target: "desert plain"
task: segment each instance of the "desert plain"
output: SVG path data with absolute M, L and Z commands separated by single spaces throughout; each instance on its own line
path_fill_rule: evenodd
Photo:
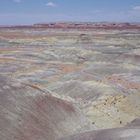
M 0 140 L 140 140 L 140 24 L 118 23 L 52 23 L 50 24 L 37 24 L 30 26 L 20 26 L 0 27 Z

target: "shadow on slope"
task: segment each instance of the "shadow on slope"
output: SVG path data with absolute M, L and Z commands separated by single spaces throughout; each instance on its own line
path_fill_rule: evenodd
M 111 129 L 101 130 L 90 132 L 83 133 L 72 136 L 70 136 L 66 138 L 62 138 L 61 140 L 139 140 L 140 138 L 140 119 L 137 119 L 135 120 L 127 126 L 123 128 L 119 128 Z

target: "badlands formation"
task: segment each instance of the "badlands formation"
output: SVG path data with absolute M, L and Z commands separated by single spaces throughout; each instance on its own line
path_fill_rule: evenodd
M 22 26 L 0 27 L 0 140 L 140 140 L 140 24 L 120 23 L 51 23 L 49 24 L 35 24 L 31 26 Z

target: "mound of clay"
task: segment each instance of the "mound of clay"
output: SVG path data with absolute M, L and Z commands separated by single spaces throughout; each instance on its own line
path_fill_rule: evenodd
M 61 95 L 61 94 L 64 95 L 72 97 L 74 99 L 78 100 L 82 99 L 82 101 L 84 101 L 92 99 L 96 98 L 95 99 L 99 96 L 97 92 L 96 94 L 94 91 L 94 89 L 95 91 L 94 86 L 91 86 L 84 83 L 80 81 L 72 80 L 71 80 L 67 82 L 62 82 L 51 86 L 49 87 L 50 89 L 51 90 Z
M 0 139 L 3 140 L 54 140 L 62 137 L 67 135 L 71 135 L 80 131 L 82 127 L 83 128 L 87 128 L 85 126 L 86 122 L 85 118 L 84 118 L 76 107 L 67 101 L 65 101 L 50 95 L 50 94 L 43 91 L 39 88 L 35 86 L 18 83 L 16 81 L 0 76 L 0 112 Z
M 61 139 L 62 140 L 139 140 L 140 138 L 140 127 L 138 128 L 133 127 L 133 128 L 131 127 L 127 127 L 129 128 L 118 128 L 112 129 L 102 130 L 90 132 L 82 133 L 84 134 L 79 134 L 65 138 Z
M 128 126 L 133 127 L 140 127 L 140 118 L 138 118 L 134 120 L 126 126 L 130 127 Z

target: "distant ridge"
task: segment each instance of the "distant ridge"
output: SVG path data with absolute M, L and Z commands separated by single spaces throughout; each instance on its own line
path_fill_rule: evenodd
M 140 29 L 140 23 L 130 23 L 124 22 L 126 23 L 109 22 L 52 22 L 48 23 L 39 23 L 31 25 L 22 25 L 6 26 L 0 26 L 0 28 L 55 28 L 62 29 L 60 28 L 65 29 L 104 29 L 108 30 L 113 29 L 123 30 L 128 29 Z

